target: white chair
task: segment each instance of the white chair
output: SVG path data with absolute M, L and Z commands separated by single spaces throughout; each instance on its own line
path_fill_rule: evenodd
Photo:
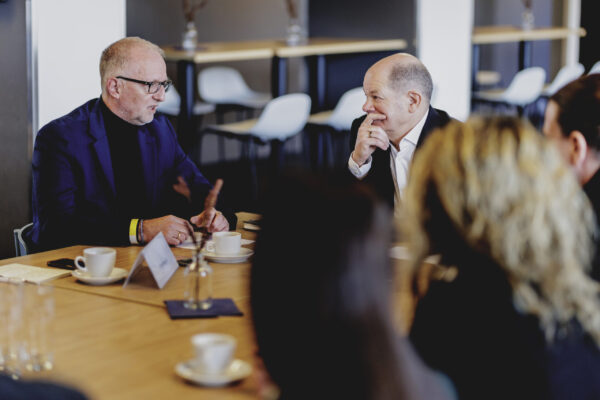
M 544 88 L 542 94 L 549 97 L 551 96 L 564 86 L 574 80 L 578 78 L 584 73 L 585 69 L 581 63 L 576 63 L 578 64 L 566 65 L 561 68 L 552 82 Z
M 532 103 L 541 95 L 543 88 L 546 75 L 545 71 L 540 67 L 532 67 L 521 70 L 517 73 L 509 85 L 506 90 L 492 90 L 476 92 L 472 98 L 476 101 L 481 101 L 499 104 L 504 104 L 517 107 L 519 114 L 521 114 L 525 106 Z
M 203 69 L 199 72 L 197 81 L 199 94 L 204 101 L 214 104 L 216 107 L 216 120 L 217 124 L 224 124 L 224 114 L 229 111 L 238 111 L 238 120 L 241 111 L 249 111 L 262 108 L 270 101 L 272 97 L 269 93 L 256 92 L 249 88 L 242 76 L 236 69 L 228 67 L 218 66 Z M 225 149 L 224 138 L 220 137 L 218 145 L 218 152 L 221 159 L 225 158 Z
M 180 111 L 181 98 L 174 86 L 171 86 L 165 94 L 165 100 L 158 105 L 157 111 L 167 115 L 174 116 L 178 116 Z M 193 107 L 193 116 L 201 116 L 215 111 L 215 105 L 196 101 Z
M 588 73 L 589 74 L 591 74 L 600 73 L 600 61 L 597 61 L 592 67 Z
M 269 101 L 258 119 L 252 119 L 234 123 L 209 126 L 206 130 L 221 135 L 225 135 L 243 141 L 244 147 L 244 152 L 250 163 L 250 170 L 252 178 L 252 185 L 253 197 L 256 198 L 257 190 L 256 157 L 253 147 L 254 142 L 270 144 L 271 148 L 271 159 L 274 165 L 272 170 L 275 174 L 282 164 L 284 155 L 283 148 L 285 141 L 302 131 L 308 120 L 310 114 L 311 100 L 308 95 L 301 93 L 284 95 Z
M 264 107 L 271 99 L 271 95 L 267 93 L 257 92 L 250 89 L 239 72 L 233 68 L 227 67 L 212 67 L 201 70 L 198 76 L 198 88 L 200 95 L 204 101 L 218 105 L 238 105 L 244 107 L 256 109 Z
M 341 138 L 344 144 L 348 145 L 347 136 L 343 133 L 349 133 L 353 121 L 364 113 L 362 107 L 367 100 L 362 87 L 358 87 L 349 90 L 342 95 L 338 101 L 334 109 L 313 114 L 309 118 L 308 123 L 312 125 L 317 125 L 310 136 L 316 136 L 316 146 L 309 144 L 311 160 L 315 166 L 320 166 L 324 164 L 324 153 L 327 152 L 327 159 L 334 159 L 333 153 L 334 149 L 333 139 L 331 134 Z M 321 127 L 329 128 L 325 131 Z
M 341 97 L 333 110 L 325 111 L 311 115 L 308 121 L 310 123 L 320 125 L 327 125 L 339 131 L 350 130 L 353 120 L 364 114 L 362 107 L 367 100 L 362 87 L 357 87 L 344 93 Z
M 15 250 L 16 257 L 23 256 L 29 254 L 30 250 L 28 244 L 23 237 L 24 234 L 32 229 L 34 223 L 28 223 L 22 227 L 13 230 L 13 234 Z

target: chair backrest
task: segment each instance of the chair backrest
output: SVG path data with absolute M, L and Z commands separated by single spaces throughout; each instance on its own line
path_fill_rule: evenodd
M 536 100 L 542 92 L 545 80 L 546 74 L 544 69 L 540 67 L 532 67 L 521 70 L 517 73 L 506 90 L 503 95 L 503 100 L 507 103 L 522 106 L 529 104 Z
M 32 229 L 34 223 L 29 223 L 22 227 L 13 230 L 15 250 L 16 257 L 26 255 L 29 253 L 29 248 L 27 243 L 23 237 L 23 234 Z
M 338 130 L 350 130 L 353 120 L 364 114 L 362 107 L 367 100 L 362 87 L 357 87 L 346 92 L 342 95 L 327 122 L 331 126 Z
M 589 74 L 600 73 L 600 61 L 597 61 L 592 67 L 588 73 Z
M 284 140 L 300 132 L 306 124 L 310 115 L 311 98 L 307 95 L 302 93 L 294 93 L 281 96 L 272 100 L 268 103 L 258 119 L 257 123 L 250 129 L 250 133 L 264 140 L 277 139 Z
M 580 77 L 585 71 L 585 67 L 580 63 L 569 65 L 563 66 L 559 71 L 550 86 L 545 90 L 544 89 L 544 94 L 550 96 L 569 83 L 574 80 Z
M 158 105 L 157 111 L 170 115 L 177 115 L 179 114 L 181 99 L 179 94 L 173 85 L 169 89 L 165 94 L 165 100 Z
M 228 103 L 237 98 L 244 97 L 251 91 L 244 80 L 241 74 L 233 68 L 227 67 L 212 67 L 201 70 L 198 76 L 198 89 L 201 97 L 206 101 L 212 103 Z

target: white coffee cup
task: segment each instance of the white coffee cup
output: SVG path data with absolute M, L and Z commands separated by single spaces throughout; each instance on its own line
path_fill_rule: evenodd
M 226 334 L 207 333 L 193 335 L 191 341 L 195 350 L 195 366 L 200 371 L 204 373 L 215 374 L 222 372 L 231 364 L 236 346 L 236 341 L 234 337 Z
M 92 277 L 108 277 L 111 273 L 115 264 L 116 256 L 116 250 L 111 248 L 99 247 L 95 247 L 91 248 L 84 249 L 84 256 L 77 256 L 75 260 L 75 266 L 81 271 Z M 81 266 L 80 261 L 85 261 L 85 267 Z
M 220 255 L 226 255 L 239 254 L 241 247 L 241 233 L 232 231 L 230 232 L 216 232 L 212 234 L 213 245 L 208 247 L 208 250 Z

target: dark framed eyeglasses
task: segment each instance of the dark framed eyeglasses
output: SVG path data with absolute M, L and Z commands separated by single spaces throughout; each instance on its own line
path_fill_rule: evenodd
M 166 80 L 161 82 L 157 81 L 150 82 L 121 76 L 117 76 L 116 78 L 121 79 L 128 81 L 145 85 L 148 87 L 148 94 L 154 94 L 159 91 L 161 86 L 164 87 L 166 93 L 172 84 L 172 80 Z

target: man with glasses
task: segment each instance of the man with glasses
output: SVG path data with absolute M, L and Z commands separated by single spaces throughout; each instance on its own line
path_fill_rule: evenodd
M 210 232 L 227 230 L 237 222 L 233 213 L 222 213 L 211 208 L 197 215 L 203 208 L 205 197 L 212 187 L 178 145 L 175 132 L 165 116 L 155 114 L 159 103 L 163 101 L 171 83 L 167 76 L 162 50 L 154 44 L 139 38 L 131 37 L 117 41 L 103 51 L 100 62 L 102 93 L 101 98 L 91 100 L 68 114 L 49 123 L 40 130 L 36 139 L 33 157 L 33 228 L 27 238 L 35 252 L 75 244 L 123 245 L 149 242 L 161 231 L 169 244 L 177 245 L 186 240 L 192 227 L 188 220 L 197 225 L 207 224 Z

